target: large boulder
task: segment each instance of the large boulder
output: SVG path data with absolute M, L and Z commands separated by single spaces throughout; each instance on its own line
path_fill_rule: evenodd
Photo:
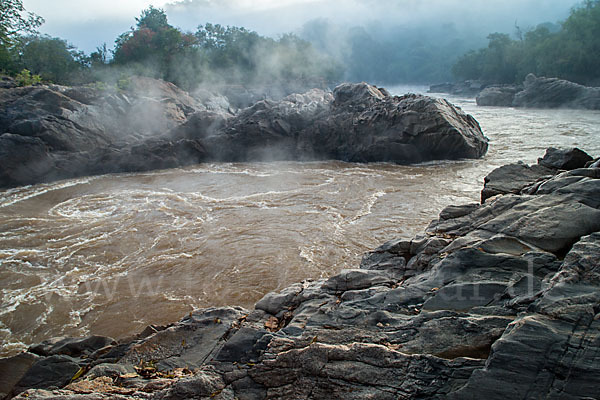
M 516 94 L 512 105 L 517 107 L 540 108 L 575 108 L 592 109 L 596 110 L 600 109 L 600 88 L 594 87 L 587 87 L 568 81 L 556 78 L 537 77 L 532 74 L 528 74 L 524 82 L 524 90 Z
M 339 85 L 332 93 L 317 89 L 301 94 L 290 95 L 279 102 L 262 101 L 227 120 L 220 133 L 208 136 L 204 143 L 217 160 L 229 161 L 286 159 L 299 160 L 334 159 L 355 162 L 387 161 L 406 164 L 441 159 L 476 158 L 482 156 L 487 151 L 487 139 L 483 135 L 477 122 L 471 117 L 444 100 L 420 95 L 391 96 L 387 91 L 364 83 Z
M 88 87 L 67 87 L 50 85 L 0 90 L 0 142 L 0 187 L 15 186 L 86 175 L 167 168 L 207 161 L 296 160 L 335 159 L 360 162 L 381 161 L 412 163 L 438 159 L 476 158 L 481 156 L 487 151 L 487 141 L 476 121 L 444 100 L 415 95 L 393 97 L 386 91 L 367 84 L 345 84 L 338 87 L 332 93 L 321 89 L 313 89 L 303 94 L 293 94 L 279 101 L 263 100 L 238 112 L 225 97 L 203 90 L 196 91 L 194 97 L 168 82 L 139 77 L 132 78 L 126 91 Z
M 593 160 L 591 156 L 578 148 L 564 149 L 559 149 L 551 147 L 546 150 L 545 154 L 542 158 L 538 159 L 538 164 L 546 167 L 567 170 L 572 170 L 585 167 L 587 163 Z
M 588 167 L 571 170 L 547 169 L 547 176 L 531 175 L 527 189 L 500 194 L 482 204 L 448 206 L 423 234 L 412 239 L 396 238 L 365 255 L 359 269 L 350 269 L 326 279 L 297 283 L 277 293 L 269 293 L 251 310 L 229 307 L 198 310 L 166 328 L 149 327 L 139 336 L 115 344 L 110 338 L 92 337 L 85 340 L 57 339 L 30 348 L 38 353 L 0 361 L 3 371 L 16 370 L 1 383 L 3 392 L 26 390 L 18 399 L 145 399 L 207 398 L 288 399 L 398 399 L 446 398 L 451 399 L 493 399 L 520 398 L 577 399 L 596 398 L 600 369 L 600 289 L 600 169 Z
M 583 151 L 577 148 L 563 149 L 558 149 L 551 147 L 546 150 L 544 157 L 538 159 L 538 164 L 530 166 L 520 162 L 502 166 L 494 170 L 484 178 L 484 187 L 481 193 L 481 202 L 483 203 L 488 199 L 499 194 L 515 194 L 526 193 L 537 188 L 541 183 L 554 175 L 557 170 L 574 170 L 585 167 L 589 162 L 591 166 L 592 157 Z
M 499 85 L 497 86 L 489 86 L 482 90 L 476 97 L 476 102 L 478 106 L 495 106 L 508 107 L 512 106 L 516 93 L 522 90 L 522 87 L 515 85 Z
M 166 133 L 186 123 L 191 116 L 202 111 L 211 115 L 230 115 L 228 102 L 221 96 L 206 94 L 201 98 L 195 98 L 168 82 L 135 76 L 129 83 L 129 88 L 125 91 L 110 88 L 102 89 L 91 87 L 68 87 L 56 85 L 42 85 L 0 90 L 0 187 L 6 187 L 45 182 L 59 179 L 112 172 L 137 171 L 171 167 L 200 162 L 206 158 L 204 148 L 196 141 L 182 137 L 172 138 Z

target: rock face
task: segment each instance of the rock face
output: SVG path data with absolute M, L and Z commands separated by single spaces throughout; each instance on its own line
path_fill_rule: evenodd
M 588 87 L 564 80 L 553 78 L 536 77 L 532 74 L 529 74 L 524 81 L 524 90 L 516 94 L 512 104 L 517 107 L 544 108 L 578 108 L 600 110 L 600 88 Z
M 476 121 L 444 100 L 417 95 L 391 96 L 385 90 L 364 84 L 342 84 L 331 93 L 316 89 L 301 95 L 291 95 L 278 102 L 262 101 L 249 108 L 243 110 L 233 118 L 228 119 L 218 135 L 207 135 L 203 143 L 211 154 L 221 161 L 243 161 L 261 159 L 288 159 L 298 160 L 333 159 L 356 162 L 389 161 L 399 163 L 412 163 L 438 159 L 474 158 L 482 156 L 487 151 L 487 143 Z
M 465 96 L 470 97 L 475 96 L 485 87 L 484 83 L 478 80 L 466 80 L 466 81 L 455 83 L 446 83 L 431 85 L 428 93 L 447 93 L 459 96 Z
M 538 164 L 529 166 L 521 162 L 512 164 L 505 165 L 496 169 L 484 178 L 484 187 L 481 193 L 481 202 L 483 203 L 489 198 L 499 194 L 507 194 L 511 193 L 518 194 L 528 187 L 537 187 L 541 181 L 557 173 L 557 170 L 573 170 L 586 167 L 588 164 L 592 165 L 593 158 L 578 148 L 566 149 L 557 149 L 552 147 L 547 149 L 544 157 L 538 159 Z
M 110 398 L 163 399 L 193 398 L 238 399 L 288 398 L 293 399 L 421 399 L 425 398 L 480 399 L 532 398 L 573 399 L 596 398 L 600 368 L 600 168 L 587 167 L 567 171 L 552 169 L 544 178 L 536 178 L 522 190 L 490 198 L 485 203 L 450 206 L 419 237 L 393 240 L 365 255 L 360 266 L 330 278 L 294 284 L 280 292 L 267 294 L 252 311 L 234 307 L 202 309 L 167 327 L 149 327 L 136 338 L 114 343 L 110 338 L 53 340 L 31 348 L 29 358 L 1 360 L 0 367 L 21 366 L 15 386 L 19 399 L 106 399 Z
M 171 84 L 146 78 L 135 78 L 126 92 L 82 87 L 72 88 L 53 85 L 0 90 L 0 187 L 9 187 L 85 175 L 166 168 L 206 161 L 333 159 L 352 161 L 389 161 L 408 163 L 447 158 L 481 157 L 487 149 L 487 141 L 475 120 L 447 102 L 416 95 L 392 97 L 385 91 L 366 84 L 344 84 L 335 89 L 333 93 L 318 89 L 289 96 L 278 102 L 265 100 L 237 113 L 225 98 L 202 90 L 192 96 Z
M 483 89 L 476 97 L 476 102 L 478 106 L 495 106 L 508 107 L 512 106 L 516 93 L 520 92 L 523 88 L 517 85 L 503 85 L 501 86 L 490 86 Z
M 600 109 L 600 88 L 587 87 L 568 81 L 555 78 L 536 77 L 533 74 L 529 74 L 522 85 L 494 85 L 486 87 L 477 95 L 476 99 L 478 106 L 498 106 L 536 108 L 560 108 L 591 109 L 596 110 Z
M 128 92 L 95 89 L 86 87 L 38 86 L 0 90 L 0 187 L 15 186 L 78 176 L 169 167 L 202 161 L 205 155 L 202 146 L 196 142 L 160 137 L 163 133 L 185 122 L 192 113 L 207 107 L 171 84 L 147 78 L 134 78 Z
M 429 93 L 447 93 L 455 95 L 475 96 L 477 105 L 484 106 L 518 107 L 533 108 L 563 108 L 600 110 L 600 88 L 583 86 L 569 81 L 556 78 L 537 77 L 532 74 L 527 74 L 523 85 L 505 85 L 483 84 L 477 81 L 468 81 L 456 84 L 448 83 L 430 86 Z

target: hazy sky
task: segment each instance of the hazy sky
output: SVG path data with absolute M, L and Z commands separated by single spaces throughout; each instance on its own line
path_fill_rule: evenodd
M 41 32 L 66 39 L 80 49 L 89 52 L 106 41 L 109 49 L 118 35 L 128 30 L 135 22 L 135 17 L 151 4 L 165 9 L 171 24 L 186 30 L 195 31 L 196 27 L 207 22 L 248 27 L 264 35 L 276 36 L 278 34 L 298 30 L 306 21 L 317 18 L 325 18 L 344 26 L 370 24 L 410 24 L 439 22 L 444 23 L 452 22 L 459 27 L 481 26 L 486 32 L 499 31 L 510 33 L 514 30 L 515 22 L 525 28 L 546 21 L 556 22 L 566 17 L 575 0 L 184 0 L 180 1 L 156 0 L 152 1 L 138 0 L 23 0 L 26 9 L 44 17 L 46 21 Z

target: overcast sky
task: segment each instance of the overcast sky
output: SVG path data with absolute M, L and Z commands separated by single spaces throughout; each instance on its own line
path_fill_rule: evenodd
M 394 25 L 438 22 L 443 23 L 452 22 L 458 26 L 470 26 L 475 23 L 488 28 L 487 32 L 500 31 L 511 33 L 516 22 L 523 29 L 545 21 L 555 22 L 566 17 L 575 0 L 187 0 L 177 1 L 153 0 L 23 0 L 26 9 L 44 17 L 46 22 L 41 28 L 42 33 L 60 37 L 89 53 L 104 42 L 111 48 L 117 36 L 130 28 L 141 11 L 151 5 L 166 9 L 170 24 L 193 32 L 198 25 L 208 22 L 229 25 L 243 26 L 265 35 L 275 36 L 282 33 L 298 30 L 306 21 L 317 18 L 326 18 L 346 27 L 371 23 Z

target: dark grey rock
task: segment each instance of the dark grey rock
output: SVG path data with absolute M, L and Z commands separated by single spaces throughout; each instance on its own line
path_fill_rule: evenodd
M 476 97 L 476 102 L 478 106 L 491 106 L 510 107 L 513 103 L 515 95 L 523 89 L 523 88 L 517 85 L 503 85 L 501 86 L 489 86 L 483 89 Z
M 258 329 L 246 328 L 244 327 L 235 332 L 224 345 L 214 359 L 221 362 L 238 362 L 242 363 L 257 362 L 259 358 L 265 350 L 269 340 L 260 340 L 269 333 L 263 329 Z
M 61 388 L 68 384 L 79 370 L 80 366 L 75 359 L 68 356 L 60 355 L 54 355 L 52 356 L 40 359 L 34 363 L 14 387 L 14 392 L 19 393 L 29 389 L 53 389 Z
M 61 355 L 67 355 L 73 357 L 79 357 L 83 355 L 88 356 L 96 351 L 116 344 L 116 342 L 113 338 L 95 335 L 83 339 L 71 338 L 58 338 L 50 339 L 29 348 L 29 352 L 42 356 Z
M 568 81 L 555 78 L 551 78 L 537 77 L 532 74 L 528 74 L 524 82 L 524 90 L 516 94 L 512 105 L 517 107 L 540 108 L 575 108 L 592 109 L 596 110 L 600 109 L 600 88 L 591 87 L 587 87 Z
M 487 141 L 476 121 L 444 100 L 415 95 L 393 97 L 386 90 L 363 83 L 339 85 L 332 93 L 319 89 L 313 89 L 303 94 L 292 94 L 278 101 L 262 100 L 234 114 L 225 97 L 203 91 L 195 98 L 169 83 L 148 78 L 135 78 L 126 93 L 115 89 L 104 91 L 87 87 L 68 87 L 49 85 L 1 90 L 0 99 L 0 187 L 15 186 L 87 175 L 168 168 L 208 161 L 284 160 L 335 159 L 360 162 L 383 161 L 410 163 L 440 159 L 477 158 L 487 152 Z
M 344 270 L 339 274 L 329 279 L 323 284 L 322 288 L 327 291 L 338 292 L 344 292 L 350 290 L 358 290 L 380 285 L 394 285 L 394 280 L 387 275 L 378 270 L 373 270 L 355 269 L 353 270 Z
M 23 377 L 30 368 L 35 362 L 39 361 L 39 357 L 31 353 L 21 353 L 13 357 L 0 359 L 0 399 L 3 399 L 11 393 L 12 393 L 15 386 Z
M 484 187 L 481 193 L 481 202 L 483 203 L 489 198 L 501 194 L 507 194 L 511 193 L 518 194 L 527 186 L 530 185 L 540 179 L 551 177 L 554 172 L 545 166 L 537 165 L 529 166 L 521 162 L 518 163 L 505 165 L 494 170 L 484 178 Z
M 492 282 L 478 283 L 469 283 L 453 284 L 445 286 L 436 292 L 434 296 L 428 299 L 423 305 L 423 310 L 448 310 L 467 311 L 478 306 L 487 306 L 500 299 L 500 295 L 508 288 L 505 284 Z
M 447 83 L 431 85 L 428 92 L 431 93 L 446 93 L 456 95 L 458 96 L 475 97 L 485 86 L 483 82 L 476 80 L 466 80 L 466 81 L 455 83 Z
M 538 164 L 549 168 L 553 168 L 565 170 L 571 170 L 580 168 L 584 168 L 587 163 L 593 158 L 583 151 L 577 148 L 567 149 L 557 149 L 551 147 L 547 149 L 543 158 L 538 159 Z
M 88 379 L 94 379 L 100 377 L 109 377 L 114 379 L 119 377 L 123 375 L 132 374 L 136 373 L 135 369 L 133 365 L 121 364 L 102 363 L 93 367 L 87 372 L 86 377 Z
M 399 163 L 411 163 L 443 158 L 477 158 L 487 151 L 487 140 L 483 135 L 476 121 L 444 100 L 415 95 L 392 97 L 383 90 L 365 83 L 340 85 L 331 93 L 316 89 L 302 94 L 295 94 L 276 102 L 265 100 L 243 110 L 233 118 L 229 118 L 219 134 L 206 137 L 203 143 L 214 159 L 222 161 L 273 160 L 304 160 L 333 159 L 356 162 L 389 161 Z

